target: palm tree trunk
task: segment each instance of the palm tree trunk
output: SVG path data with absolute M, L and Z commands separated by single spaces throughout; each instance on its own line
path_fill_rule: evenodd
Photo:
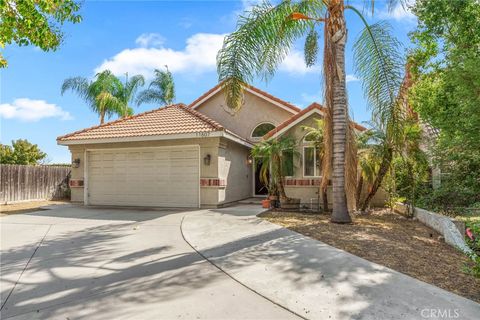
M 100 113 L 100 124 L 104 124 L 105 114 L 104 110 L 103 112 L 102 110 Z
M 384 156 L 377 175 L 372 185 L 372 187 L 366 197 L 361 207 L 361 211 L 365 211 L 369 205 L 371 200 L 375 195 L 380 187 L 382 183 L 383 179 L 386 175 L 390 167 L 391 162 L 393 157 L 393 150 L 389 147 L 388 147 Z
M 286 193 L 284 187 L 283 178 L 282 171 L 283 173 L 282 166 L 282 162 L 280 157 L 278 156 L 274 156 L 274 161 L 276 161 L 277 167 L 277 169 L 275 173 L 277 176 L 277 186 L 280 198 L 282 199 L 286 199 L 287 198 Z
M 328 9 L 327 33 L 331 47 L 334 70 L 333 74 L 326 74 L 327 82 L 331 82 L 333 95 L 332 108 L 333 140 L 333 166 L 332 170 L 333 198 L 333 209 L 331 221 L 337 223 L 351 223 L 351 218 L 348 211 L 346 192 L 345 189 L 346 183 L 345 170 L 347 135 L 347 102 L 346 91 L 345 68 L 345 46 L 347 35 L 344 13 L 344 5 L 343 0 L 331 0 Z
M 322 188 L 322 193 L 323 207 L 323 211 L 326 212 L 329 210 L 328 204 L 327 189 L 328 188 Z
M 356 208 L 360 208 L 361 201 L 361 197 L 363 186 L 363 184 L 364 180 L 362 175 L 360 174 L 357 185 L 356 196 Z

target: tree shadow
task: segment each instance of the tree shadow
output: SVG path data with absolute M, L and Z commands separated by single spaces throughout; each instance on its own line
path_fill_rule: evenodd
M 49 318 L 57 316 L 55 306 L 74 302 L 81 306 L 83 300 L 93 299 L 97 296 L 103 295 L 126 302 L 148 303 L 154 301 L 168 301 L 191 293 L 194 289 L 203 287 L 215 281 L 221 273 L 207 271 L 199 265 L 206 260 L 185 246 L 158 245 L 158 240 L 151 244 L 143 242 L 136 245 L 132 248 L 123 250 L 119 245 L 135 239 L 126 229 L 132 229 L 133 224 L 127 225 L 105 225 L 64 232 L 51 238 L 47 237 L 30 262 L 12 293 L 2 309 L 0 317 L 5 318 L 38 310 L 42 310 L 42 317 Z M 8 276 L 24 268 L 15 263 L 16 257 L 26 254 L 31 254 L 31 246 L 13 248 L 2 253 L 2 274 L 4 283 L 12 285 L 17 279 Z M 110 309 L 112 305 L 97 304 L 95 313 L 100 314 Z M 12 286 L 2 286 L 2 297 L 9 293 L 3 290 Z M 78 317 L 87 319 L 88 315 Z
M 361 319 L 378 319 L 421 318 L 422 309 L 459 310 L 460 318 L 473 319 L 480 311 L 480 304 L 446 292 L 441 289 L 382 266 L 378 265 L 295 232 L 252 217 L 239 216 L 235 211 L 230 216 L 227 210 L 221 210 L 217 216 L 204 217 L 203 219 L 217 219 L 215 223 L 210 220 L 211 229 L 203 228 L 204 236 L 212 239 L 225 238 L 223 232 L 229 228 L 237 228 L 238 232 L 229 235 L 230 241 L 216 241 L 211 247 L 206 239 L 201 241 L 202 235 L 197 233 L 186 239 L 206 257 L 245 285 L 274 300 L 281 296 L 287 307 L 308 318 Z M 188 229 L 187 223 L 202 227 L 201 214 L 186 217 L 183 227 Z M 298 306 L 303 303 L 302 308 L 300 312 Z

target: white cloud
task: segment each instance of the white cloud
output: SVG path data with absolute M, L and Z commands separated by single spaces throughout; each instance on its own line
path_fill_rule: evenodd
M 307 67 L 305 63 L 304 57 L 304 53 L 298 50 L 293 49 L 285 59 L 279 67 L 279 71 L 284 71 L 294 75 L 302 75 L 308 73 L 316 72 L 317 73 L 321 71 L 321 68 L 318 66 Z
M 141 47 L 160 47 L 164 44 L 165 40 L 165 38 L 159 34 L 155 33 L 144 33 L 139 36 L 135 41 L 135 43 Z
M 129 72 L 129 74 L 142 74 L 149 78 L 152 74 L 154 68 L 162 69 L 166 64 L 173 73 L 178 73 L 199 74 L 216 70 L 216 57 L 223 44 L 225 34 L 215 34 L 199 33 L 192 36 L 186 40 L 186 47 L 182 50 L 176 50 L 164 47 L 148 47 L 150 38 L 142 34 L 136 42 L 144 47 L 123 50 L 111 58 L 106 60 L 99 66 L 95 69 L 95 73 L 108 69 L 112 71 L 114 74 L 119 75 Z M 319 72 L 320 68 L 317 66 L 307 68 L 304 62 L 303 52 L 293 49 L 280 66 L 279 70 L 295 75 L 301 75 L 312 72 Z
M 54 104 L 50 104 L 43 100 L 35 100 L 27 98 L 20 98 L 14 100 L 12 103 L 0 104 L 0 116 L 6 119 L 18 119 L 27 122 L 34 122 L 44 118 L 50 118 L 54 117 L 59 118 L 62 120 L 69 120 L 73 119 L 69 112 L 65 111 L 60 107 Z
M 352 82 L 359 81 L 359 77 L 358 79 L 355 75 L 351 74 L 347 74 L 346 77 L 346 81 L 347 83 Z
M 141 48 L 125 49 L 111 58 L 106 60 L 94 70 L 97 72 L 107 69 L 118 75 L 127 72 L 134 74 L 142 74 L 149 76 L 154 68 L 162 69 L 166 64 L 173 73 L 201 73 L 215 70 L 216 66 L 216 56 L 223 43 L 224 34 L 215 34 L 199 33 L 192 36 L 186 40 L 186 47 L 182 50 L 176 50 L 169 48 L 162 47 L 158 48 Z
M 379 12 L 379 14 L 380 18 L 385 19 L 392 19 L 398 21 L 408 21 L 412 22 L 416 20 L 416 16 L 410 11 L 408 2 L 408 0 L 406 5 L 401 5 L 403 4 L 399 3 L 390 11 L 386 8 L 385 10 Z

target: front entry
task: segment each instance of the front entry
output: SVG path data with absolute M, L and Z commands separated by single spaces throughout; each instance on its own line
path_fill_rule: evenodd
M 260 196 L 267 195 L 268 191 L 266 187 L 263 183 L 260 178 L 260 171 L 262 164 L 262 160 L 260 159 L 255 159 L 254 164 L 255 162 L 254 168 L 255 172 L 254 173 L 255 181 L 254 191 L 255 191 L 254 195 L 256 196 Z

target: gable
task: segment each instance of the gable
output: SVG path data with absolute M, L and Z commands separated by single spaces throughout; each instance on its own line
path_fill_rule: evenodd
M 280 135 L 285 136 L 290 136 L 294 138 L 298 143 L 302 143 L 304 138 L 306 134 L 306 132 L 303 128 L 307 126 L 308 127 L 315 127 L 316 129 L 317 124 L 315 120 L 318 119 L 323 119 L 323 115 L 319 112 L 312 112 L 307 116 L 303 118 L 292 126 L 280 134 Z
M 283 135 L 292 129 L 306 125 L 303 122 L 310 118 L 314 122 L 312 119 L 317 118 L 323 118 L 325 113 L 326 109 L 318 103 L 314 102 L 309 106 L 298 113 L 277 126 L 277 127 L 266 134 L 262 139 L 267 139 Z M 358 131 L 364 131 L 367 129 L 355 122 L 351 121 L 351 125 Z
M 245 90 L 244 97 L 244 104 L 241 109 L 234 112 L 226 106 L 224 94 L 219 86 L 217 89 L 209 92 L 207 96 L 204 95 L 203 99 L 198 99 L 190 105 L 194 109 L 207 116 L 220 124 L 227 129 L 246 139 L 251 139 L 251 135 L 253 131 L 259 124 L 266 123 L 270 123 L 277 126 L 297 113 L 299 109 L 295 107 L 291 108 L 287 105 L 283 105 L 279 102 L 264 96 L 252 90 Z

